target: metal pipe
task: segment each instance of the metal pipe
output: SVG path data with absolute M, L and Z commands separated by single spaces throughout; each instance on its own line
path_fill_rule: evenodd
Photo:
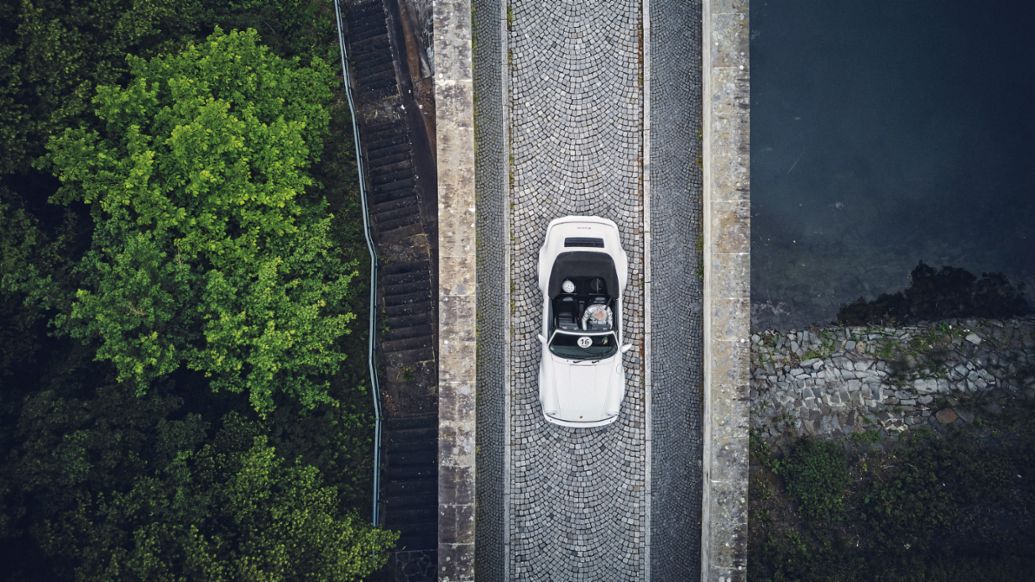
M 338 36 L 344 85 L 351 116 L 361 197 L 364 233 L 370 258 L 370 300 L 368 342 L 368 364 L 375 421 L 373 473 L 372 524 L 379 525 L 380 462 L 381 429 L 382 421 L 379 383 L 374 358 L 376 337 L 375 333 L 377 312 L 376 299 L 378 259 L 370 234 L 364 166 L 356 111 L 351 89 L 351 80 L 347 65 L 347 51 L 343 33 L 339 0 L 334 0 Z

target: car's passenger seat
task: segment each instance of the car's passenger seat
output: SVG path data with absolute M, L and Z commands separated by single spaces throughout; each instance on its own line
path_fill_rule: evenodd
M 580 319 L 577 301 L 574 297 L 567 296 L 559 298 L 556 305 L 556 320 L 557 328 L 567 331 L 576 331 L 580 330 L 579 320 Z

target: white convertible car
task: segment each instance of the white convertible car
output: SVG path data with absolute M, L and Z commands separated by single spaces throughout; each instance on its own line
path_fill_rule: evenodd
M 547 421 L 567 427 L 597 427 L 612 423 L 617 419 L 625 391 L 625 375 L 621 356 L 632 347 L 623 344 L 622 313 L 622 294 L 628 280 L 628 257 L 621 247 L 618 228 L 613 221 L 597 217 L 571 216 L 553 220 L 548 226 L 545 242 L 539 253 L 538 283 L 543 295 L 543 331 L 538 337 L 543 347 L 539 373 L 539 398 Z

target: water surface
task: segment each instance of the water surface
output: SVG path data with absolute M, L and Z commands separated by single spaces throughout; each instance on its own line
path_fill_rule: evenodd
M 834 320 L 839 305 L 861 296 L 869 298 L 907 286 L 911 269 L 921 260 L 934 266 L 951 265 L 975 272 L 1002 271 L 1014 281 L 1027 283 L 1029 299 L 1035 286 L 1035 46 L 1029 31 L 1035 20 L 1035 3 L 1007 2 L 980 4 L 926 0 L 849 2 L 844 0 L 758 1 L 751 3 L 752 285 L 753 328 L 795 327 Z

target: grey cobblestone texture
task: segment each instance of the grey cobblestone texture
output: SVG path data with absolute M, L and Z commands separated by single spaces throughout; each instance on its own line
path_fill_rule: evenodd
M 475 574 L 479 581 L 496 582 L 504 580 L 504 518 L 503 514 L 504 434 L 504 328 L 500 324 L 505 318 L 504 291 L 505 277 L 503 217 L 505 190 L 507 185 L 502 94 L 502 79 L 501 16 L 502 10 L 500 0 L 474 0 L 473 27 L 476 161 L 477 265 L 478 336 L 477 373 L 476 537 Z
M 1035 317 L 1006 320 L 955 320 L 899 328 L 837 327 L 785 332 L 769 331 L 752 336 L 751 424 L 754 431 L 767 440 L 778 442 L 803 436 L 840 436 L 867 431 L 896 434 L 920 427 L 942 428 L 949 425 L 974 421 L 975 415 L 992 414 L 1015 399 L 1035 400 Z
M 652 353 L 651 568 L 654 580 L 696 580 L 700 576 L 702 404 L 702 308 L 701 219 L 702 205 L 701 130 L 701 7 L 700 0 L 650 0 L 651 199 Z
M 508 11 L 510 151 L 511 336 L 510 391 L 509 576 L 517 580 L 632 580 L 645 578 L 646 476 L 647 471 L 643 373 L 643 211 L 641 187 L 642 100 L 640 82 L 640 2 L 628 0 L 530 1 L 512 0 Z M 538 401 L 537 378 L 542 299 L 536 283 L 537 254 L 550 219 L 571 214 L 589 214 L 611 218 L 618 224 L 629 256 L 630 279 L 625 298 L 625 338 L 637 347 L 626 355 L 627 391 L 619 420 L 608 428 L 570 429 L 546 423 Z

